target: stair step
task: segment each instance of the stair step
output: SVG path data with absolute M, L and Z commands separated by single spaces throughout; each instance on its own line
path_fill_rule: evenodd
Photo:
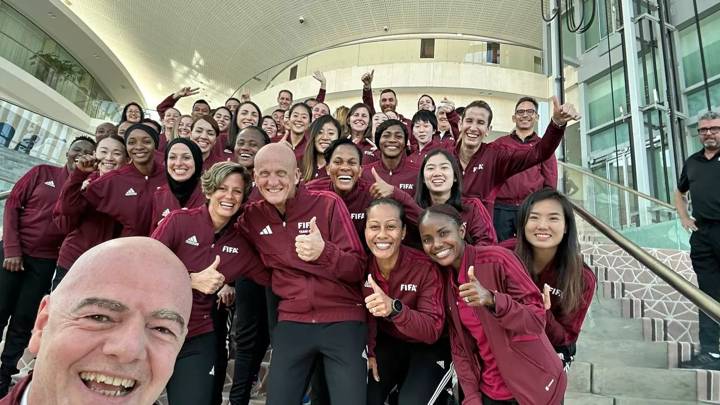
M 624 340 L 615 340 L 595 339 L 585 335 L 581 335 L 577 344 L 577 353 L 575 357 L 577 360 L 591 363 L 596 366 L 615 366 L 619 367 L 623 366 L 644 367 L 658 369 L 666 369 L 668 366 L 668 344 L 665 342 L 651 342 Z
M 697 372 L 690 370 L 641 368 L 637 367 L 611 367 L 594 365 L 592 369 L 592 393 L 609 396 L 639 397 L 651 399 L 682 400 L 697 401 Z
M 568 384 L 566 390 L 567 392 L 580 393 L 591 393 L 591 382 L 592 364 L 582 361 L 574 361 L 571 366 L 568 372 Z
M 613 397 L 597 395 L 595 394 L 583 393 L 567 392 L 564 399 L 564 405 L 614 405 L 615 403 Z
M 641 319 L 637 319 L 621 318 L 619 313 L 612 316 L 608 315 L 604 315 L 601 311 L 593 311 L 592 307 L 585 319 L 581 330 L 580 337 L 589 336 L 595 339 L 620 339 L 641 341 L 645 340 L 643 333 L 643 325 Z

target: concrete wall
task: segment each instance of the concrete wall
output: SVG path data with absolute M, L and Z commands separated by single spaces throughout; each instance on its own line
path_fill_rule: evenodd
M 398 94 L 398 112 L 409 117 L 417 110 L 417 100 L 421 94 L 428 93 L 438 102 L 445 96 L 460 106 L 477 99 L 483 99 L 489 102 L 493 108 L 495 116 L 493 126 L 495 130 L 505 132 L 512 129 L 511 117 L 517 99 L 525 94 L 544 100 L 550 95 L 547 78 L 541 74 L 495 66 L 448 62 L 420 63 L 400 63 L 358 66 L 338 69 L 326 72 L 328 94 L 326 100 L 332 111 L 340 105 L 350 106 L 361 101 L 362 85 L 360 78 L 365 72 L 375 69 L 373 85 L 376 107 L 378 107 L 379 91 L 383 88 L 393 88 Z M 252 95 L 252 99 L 268 114 L 275 108 L 277 94 L 280 89 L 288 89 L 292 91 L 296 100 L 317 96 L 319 83 L 310 76 L 304 76 L 290 82 L 282 83 L 272 87 L 261 93 Z

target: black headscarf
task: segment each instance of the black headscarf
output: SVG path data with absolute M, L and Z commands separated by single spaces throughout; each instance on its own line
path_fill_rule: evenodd
M 165 150 L 165 158 L 164 162 L 166 166 L 166 175 L 169 187 L 172 192 L 180 203 L 183 208 L 197 187 L 202 172 L 203 166 L 202 152 L 196 143 L 186 138 L 177 138 L 169 142 Z M 178 144 L 179 143 L 184 144 L 190 149 L 195 165 L 195 170 L 192 176 L 187 180 L 183 182 L 178 182 L 172 178 L 167 169 L 167 164 L 169 153 L 173 145 Z

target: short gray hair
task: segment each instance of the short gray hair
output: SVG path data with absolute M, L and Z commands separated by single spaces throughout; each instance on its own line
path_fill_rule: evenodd
M 711 110 L 704 113 L 698 118 L 698 122 L 703 121 L 717 120 L 720 119 L 720 113 Z
M 252 180 L 249 171 L 238 163 L 226 161 L 227 162 L 222 162 L 216 163 L 201 176 L 201 185 L 203 193 L 207 195 L 214 193 L 220 186 L 223 181 L 230 175 L 236 173 L 241 175 L 244 183 L 243 198 L 243 202 L 247 200 L 252 187 Z

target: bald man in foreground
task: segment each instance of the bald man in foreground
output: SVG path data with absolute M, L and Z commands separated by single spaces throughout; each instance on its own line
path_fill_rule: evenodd
M 55 291 L 41 302 L 28 349 L 37 356 L 33 373 L 17 384 L 0 405 L 46 405 L 117 404 L 149 405 L 156 401 L 171 376 L 176 358 L 185 338 L 192 301 L 190 282 L 186 268 L 175 255 L 160 242 L 144 237 L 131 237 L 111 240 L 88 250 L 78 259 Z
M 307 379 L 316 359 L 323 359 L 331 404 L 364 405 L 366 396 L 365 386 L 367 371 L 364 353 L 367 332 L 363 296 L 360 288 L 365 272 L 365 258 L 364 251 L 344 203 L 337 194 L 308 190 L 301 182 L 294 153 L 285 143 L 267 144 L 255 156 L 254 179 L 258 190 L 263 199 L 246 204 L 243 215 L 239 218 L 238 227 L 255 246 L 266 267 L 272 270 L 272 290 L 280 297 L 278 323 L 273 332 L 273 357 L 269 373 L 267 405 L 301 405 Z

